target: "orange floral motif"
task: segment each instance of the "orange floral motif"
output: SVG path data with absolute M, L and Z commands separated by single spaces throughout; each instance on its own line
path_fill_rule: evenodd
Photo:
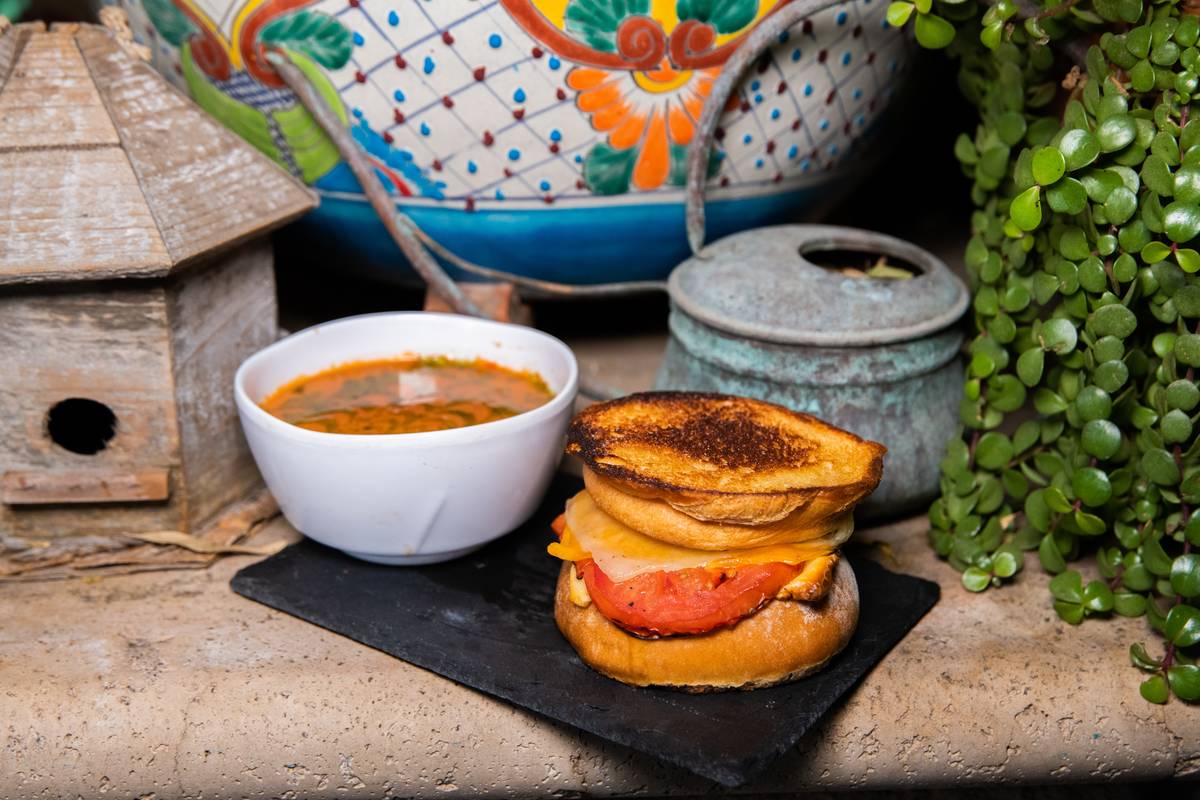
M 686 147 L 695 135 L 696 125 L 719 69 L 677 70 L 664 60 L 658 69 L 643 71 L 610 71 L 589 67 L 576 67 L 567 76 L 567 85 L 577 91 L 576 106 L 588 115 L 594 128 L 607 134 L 607 143 L 595 146 L 585 160 L 584 173 L 590 188 L 598 194 L 619 194 L 633 189 L 654 190 L 669 182 L 677 185 L 682 182 Z

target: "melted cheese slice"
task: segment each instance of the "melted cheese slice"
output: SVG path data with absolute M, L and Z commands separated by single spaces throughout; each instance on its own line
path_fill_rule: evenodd
M 648 572 L 679 570 L 698 567 L 730 568 L 750 564 L 773 563 L 799 564 L 831 553 L 849 538 L 854 529 L 852 515 L 848 513 L 838 520 L 832 531 L 824 536 L 793 544 L 772 545 L 747 549 L 719 551 L 697 550 L 669 544 L 637 532 L 607 514 L 595 504 L 585 489 L 566 503 L 566 527 L 560 542 L 553 543 L 547 548 L 549 553 L 564 560 L 575 561 L 590 557 L 611 580 L 620 582 Z

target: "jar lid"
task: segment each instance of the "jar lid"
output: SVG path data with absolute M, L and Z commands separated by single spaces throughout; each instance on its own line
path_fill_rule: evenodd
M 668 281 L 672 302 L 686 314 L 711 327 L 740 336 L 776 343 L 840 347 L 879 345 L 919 338 L 956 323 L 969 304 L 969 293 L 964 283 L 933 254 L 900 239 L 854 228 L 810 225 L 788 225 L 751 230 L 723 238 L 675 268 Z M 812 263 L 808 257 L 822 251 L 851 251 L 870 257 L 876 254 L 905 262 L 920 274 L 908 279 L 856 276 Z

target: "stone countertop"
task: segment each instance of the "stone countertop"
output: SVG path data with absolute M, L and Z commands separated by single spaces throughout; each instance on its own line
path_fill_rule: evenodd
M 564 794 L 699 794 L 714 791 L 714 784 L 645 756 L 510 706 L 374 650 L 232 594 L 228 580 L 253 558 L 232 556 L 203 571 L 162 572 L 98 580 L 0 585 L 0 798 L 117 796 L 136 797 L 560 796 Z M 1088 621 L 1078 630 L 1058 620 L 1050 606 L 1046 577 L 1032 560 L 1012 586 L 977 597 L 961 589 L 956 572 L 933 556 L 925 541 L 923 519 L 916 518 L 856 533 L 890 568 L 936 580 L 944 598 L 826 721 L 745 790 L 763 794 L 811 788 L 848 789 L 1156 779 L 1200 774 L 1200 709 L 1176 702 L 1152 707 L 1138 697 L 1139 674 L 1127 662 L 1130 642 L 1153 640 L 1142 620 Z M 573 341 L 586 373 L 634 388 L 647 383 L 662 342 L 630 341 L 617 348 Z M 259 537 L 297 537 L 281 519 Z

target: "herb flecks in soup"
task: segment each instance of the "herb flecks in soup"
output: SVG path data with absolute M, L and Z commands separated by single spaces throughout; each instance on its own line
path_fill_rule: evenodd
M 314 431 L 347 434 L 391 434 L 425 432 L 470 426 L 507 418 L 544 405 L 554 396 L 540 376 L 531 372 L 521 372 L 481 359 L 462 361 L 438 357 L 425 357 L 362 361 L 341 365 L 313 375 L 301 377 L 279 388 L 260 404 L 265 411 L 287 422 Z

